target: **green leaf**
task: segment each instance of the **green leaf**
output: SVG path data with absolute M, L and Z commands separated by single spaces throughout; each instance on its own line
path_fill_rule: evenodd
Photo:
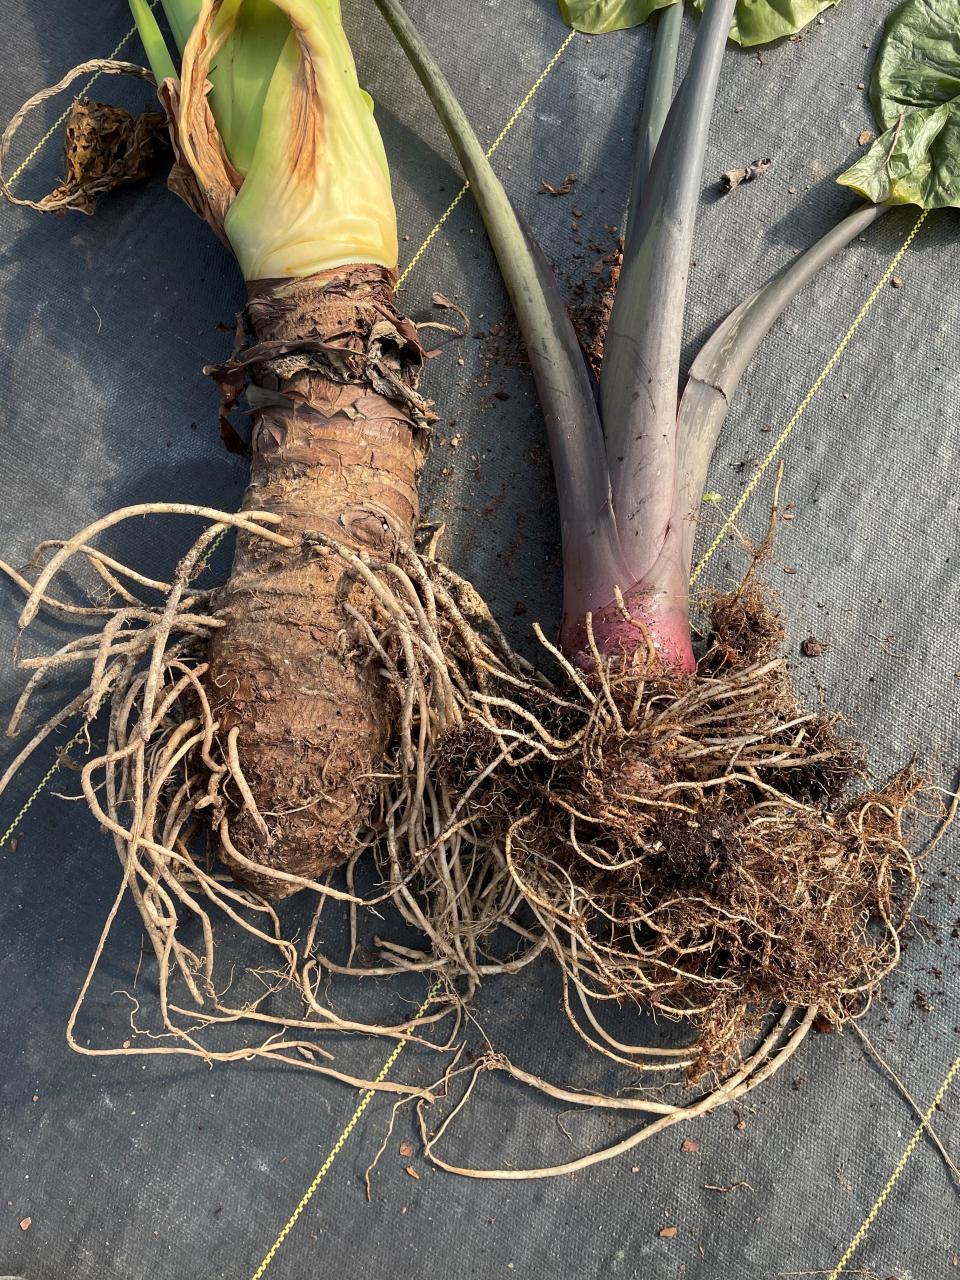
M 211 102 L 221 139 L 234 166 L 244 175 L 249 170 L 260 129 L 260 120 L 273 72 L 280 59 L 290 33 L 290 21 L 273 0 L 243 0 L 238 9 L 235 27 L 217 56 L 209 78 L 212 85 Z M 162 6 L 175 40 L 181 51 L 200 14 L 200 0 L 162 0 Z
M 876 203 L 913 204 L 928 209 L 960 206 L 960 0 L 907 0 L 889 17 L 871 78 L 871 99 L 879 124 L 885 130 L 862 157 L 837 180 Z
M 960 96 L 960 0 L 908 0 L 890 15 L 874 66 L 871 81 L 871 99 L 878 121 L 884 130 L 896 124 L 902 112 L 918 108 L 939 106 Z
M 560 13 L 564 21 L 570 26 L 580 31 L 592 34 L 600 34 L 641 25 L 658 9 L 668 7 L 676 0 L 559 0 Z
M 151 70 L 158 87 L 166 78 L 176 78 L 177 73 L 165 41 L 148 0 L 129 0 L 131 12 L 146 53 Z
M 745 46 L 762 44 L 794 34 L 839 0 L 739 0 L 729 38 Z M 676 0 L 559 0 L 560 13 L 567 24 L 581 31 L 598 34 L 639 25 L 647 20 L 656 9 L 667 7 Z M 694 0 L 696 8 L 702 11 L 705 0 Z
M 733 25 L 730 32 L 730 39 L 745 47 L 760 45 L 793 35 L 805 27 L 824 10 L 836 4 L 839 0 L 739 0 Z M 696 7 L 702 11 L 705 0 L 695 0 Z
M 840 184 L 851 188 L 874 203 L 913 204 L 928 209 L 960 206 L 960 96 L 954 101 L 935 108 L 917 109 L 904 117 L 902 126 L 895 125 L 879 137 L 859 160 L 837 179 Z

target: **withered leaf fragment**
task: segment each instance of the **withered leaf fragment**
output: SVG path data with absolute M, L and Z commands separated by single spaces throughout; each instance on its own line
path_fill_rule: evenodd
M 136 117 L 122 108 L 81 97 L 73 106 L 65 130 L 65 174 L 63 180 L 47 199 L 54 212 L 69 208 L 92 215 L 98 198 L 119 186 L 145 180 L 154 169 L 157 159 L 167 153 L 169 142 L 165 117 L 158 111 L 146 110 Z
M 541 180 L 540 194 L 548 194 L 555 197 L 562 196 L 570 193 L 577 180 L 577 174 L 568 174 L 561 184 L 555 186 L 545 180 Z
M 748 183 L 762 176 L 773 164 L 772 158 L 756 160 L 744 167 L 732 169 L 722 174 L 720 180 L 720 189 L 722 194 L 727 194 L 743 183 Z

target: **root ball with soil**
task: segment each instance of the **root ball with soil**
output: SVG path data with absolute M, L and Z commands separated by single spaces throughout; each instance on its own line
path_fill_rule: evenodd
M 523 716 L 503 711 L 486 747 L 491 758 L 509 742 L 529 757 L 491 782 L 486 822 L 501 824 L 506 865 L 570 982 L 592 1003 L 631 1003 L 692 1024 L 700 1037 L 692 1075 L 735 1062 L 741 1042 L 779 1005 L 815 1006 L 836 1023 L 863 1011 L 882 978 L 895 964 L 919 876 L 903 825 L 925 783 L 919 771 L 910 766 L 877 789 L 862 790 L 865 776 L 859 749 L 833 716 L 808 709 L 796 697 L 784 657 L 730 663 L 731 642 L 718 628 L 693 677 L 667 669 L 652 649 L 629 664 L 603 660 L 562 689 L 562 701 L 537 705 L 531 688 Z M 714 612 L 727 623 L 735 612 L 736 596 L 719 599 Z M 473 740 L 477 758 L 461 766 L 468 778 L 484 764 L 482 745 Z

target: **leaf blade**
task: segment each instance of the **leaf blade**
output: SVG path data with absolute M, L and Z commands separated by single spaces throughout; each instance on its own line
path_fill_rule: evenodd
M 925 209 L 960 207 L 960 0 L 906 0 L 889 16 L 871 76 L 871 102 L 883 133 L 862 156 L 836 180 L 875 202 L 916 205 Z
M 960 206 L 960 97 L 953 103 L 945 103 L 939 107 L 916 109 L 878 138 L 864 155 L 836 180 L 873 202 L 897 205 L 912 204 L 928 210 Z
M 731 40 L 746 47 L 767 43 L 795 34 L 839 0 L 740 0 L 728 35 Z M 577 30 L 590 34 L 604 34 L 641 25 L 647 21 L 655 11 L 668 7 L 677 0 L 558 0 L 561 15 L 566 24 Z M 695 0 L 695 7 L 702 12 L 705 0 Z
M 960 0 L 906 0 L 888 18 L 871 76 L 871 100 L 878 122 L 884 130 L 894 127 L 902 112 L 921 107 L 934 107 L 960 96 Z
M 751 47 L 768 43 L 794 35 L 811 23 L 822 12 L 836 4 L 839 0 L 739 0 L 729 38 L 743 47 Z M 702 11 L 705 0 L 695 0 L 696 7 Z
M 637 26 L 647 21 L 656 10 L 669 7 L 677 0 L 558 0 L 561 16 L 568 26 L 588 34 L 604 34 Z

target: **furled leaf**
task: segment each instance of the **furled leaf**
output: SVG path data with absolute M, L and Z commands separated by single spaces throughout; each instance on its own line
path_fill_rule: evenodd
M 734 21 L 730 31 L 730 38 L 744 46 L 763 44 L 796 33 L 837 0 L 739 0 Z M 675 0 L 559 0 L 560 13 L 566 22 L 578 30 L 594 34 L 604 33 L 638 25 L 646 21 L 655 10 L 669 6 Z M 706 0 L 695 0 L 696 7 L 701 11 Z
M 393 269 L 397 260 L 396 220 L 384 147 L 374 119 L 372 99 L 361 89 L 342 20 L 339 0 L 166 0 L 165 9 L 180 18 L 174 37 L 184 39 L 179 81 L 166 81 L 164 99 L 176 124 L 178 191 L 229 240 L 247 280 L 303 277 L 350 263 L 378 263 Z M 284 42 L 275 57 L 276 12 Z M 254 16 L 262 15 L 266 23 L 258 43 Z M 244 156 L 245 172 L 232 162 L 233 154 Z
M 247 174 L 260 130 L 261 116 L 274 69 L 279 61 L 290 33 L 290 22 L 284 11 L 270 0 L 244 0 L 237 8 L 233 29 L 218 54 L 209 76 L 212 87 L 210 100 L 219 133 L 231 161 L 241 174 Z M 202 8 L 200 0 L 163 0 L 163 9 L 181 53 Z
M 877 203 L 914 204 L 924 208 L 960 207 L 960 0 L 907 0 L 889 17 L 871 78 L 871 98 L 877 119 L 885 131 L 856 163 L 837 180 Z

